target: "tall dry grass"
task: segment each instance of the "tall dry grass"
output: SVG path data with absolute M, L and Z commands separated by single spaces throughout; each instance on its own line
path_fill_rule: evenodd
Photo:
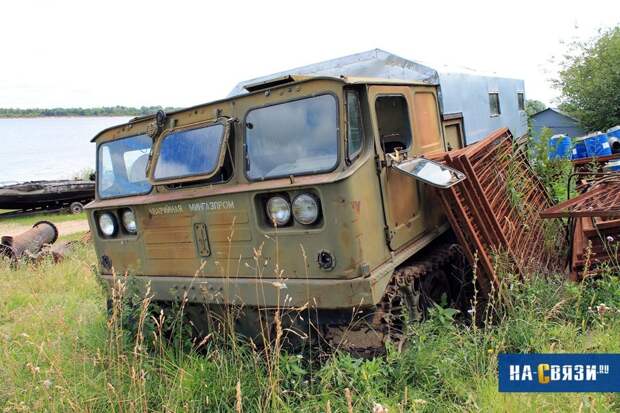
M 83 246 L 61 264 L 23 265 L 14 270 L 5 262 L 0 264 L 0 406 L 3 411 L 90 411 L 137 412 L 155 411 L 258 412 L 349 412 L 474 411 L 617 411 L 620 407 L 620 398 L 610 394 L 501 394 L 497 392 L 497 354 L 501 352 L 620 352 L 620 285 L 617 268 L 610 268 L 600 279 L 590 278 L 580 285 L 568 283 L 560 276 L 533 274 L 527 284 L 514 279 L 510 286 L 502 286 L 510 298 L 510 307 L 491 302 L 483 317 L 487 320 L 485 328 L 454 322 L 454 312 L 439 308 L 432 309 L 428 321 L 413 325 L 407 332 L 407 345 L 402 350 L 390 345 L 385 356 L 367 361 L 339 352 L 329 353 L 319 365 L 283 348 L 287 332 L 282 309 L 275 308 L 272 322 L 263 329 L 265 347 L 241 340 L 234 334 L 234 313 L 229 317 L 211 316 L 226 327 L 199 338 L 191 338 L 185 318 L 190 309 L 186 295 L 173 310 L 159 308 L 149 289 L 136 296 L 131 277 L 118 273 L 113 285 L 110 310 L 106 309 L 104 293 L 93 270 L 95 259 L 91 246 Z M 279 282 L 286 284 L 286 271 L 276 266 L 276 274 L 261 274 L 262 278 L 280 277 Z M 254 266 L 264 268 L 261 248 L 256 249 Z M 479 306 L 472 302 L 473 319 Z

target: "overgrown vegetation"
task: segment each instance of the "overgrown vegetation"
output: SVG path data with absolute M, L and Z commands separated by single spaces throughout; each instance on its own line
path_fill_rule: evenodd
M 542 102 L 537 100 L 532 99 L 528 99 L 525 103 L 525 111 L 528 117 L 528 118 L 537 113 L 545 109 L 546 105 Z
M 85 211 L 78 214 L 65 213 L 61 211 L 57 213 L 48 213 L 13 217 L 9 219 L 5 218 L 0 219 L 0 234 L 3 227 L 10 227 L 15 225 L 20 226 L 27 226 L 32 225 L 40 221 L 50 221 L 56 224 L 69 221 L 81 221 L 87 219 Z M 0 210 L 0 213 L 7 212 L 11 212 L 4 210 Z
M 554 148 L 551 139 L 553 132 L 547 128 L 542 128 L 540 136 L 529 139 L 529 158 L 534 170 L 545 186 L 551 197 L 556 201 L 563 201 L 567 199 L 567 191 L 568 179 L 572 171 L 572 164 L 569 157 L 550 157 L 553 148 L 556 152 L 558 147 Z
M 577 118 L 588 130 L 605 130 L 610 127 L 620 124 L 620 69 L 620 26 L 601 32 L 597 38 L 589 41 L 578 41 L 571 43 L 569 51 L 561 63 L 562 67 L 555 85 L 561 92 L 561 108 Z
M 333 354 L 320 365 L 277 349 L 265 352 L 216 333 L 203 342 L 180 346 L 161 338 L 162 316 L 148 318 L 145 309 L 151 304 L 149 297 L 129 297 L 134 303 L 133 324 L 142 334 L 130 334 L 121 321 L 129 315 L 121 297 L 132 294 L 123 280 L 117 285 L 116 305 L 111 317 L 107 317 L 103 292 L 92 270 L 95 259 L 91 246 L 84 246 L 59 266 L 47 261 L 39 266 L 11 270 L 6 262 L 0 264 L 0 390 L 0 407 L 5 411 L 177 411 L 252 412 L 273 411 L 296 412 L 347 412 L 371 412 L 377 403 L 393 412 L 410 411 L 617 411 L 620 407 L 620 396 L 612 394 L 501 394 L 497 392 L 497 354 L 501 352 L 620 352 L 620 279 L 610 270 L 600 279 L 589 279 L 582 284 L 567 283 L 561 275 L 535 275 L 526 283 L 515 282 L 509 290 L 509 307 L 498 307 L 499 320 L 486 328 L 454 323 L 452 311 L 436 308 L 428 320 L 409 329 L 407 345 L 401 352 L 391 347 L 386 356 L 372 360 L 355 359 L 345 354 Z M 175 326 L 173 313 L 167 323 Z
M 94 168 L 90 167 L 88 167 L 80 170 L 72 174 L 72 179 L 76 180 L 93 181 L 94 181 L 95 176 L 96 172 Z
M 136 107 L 117 106 L 88 108 L 30 108 L 26 109 L 12 108 L 0 108 L 0 118 L 17 118 L 40 117 L 80 116 L 141 116 L 155 114 L 158 110 L 171 111 L 178 109 L 174 107 L 148 106 Z

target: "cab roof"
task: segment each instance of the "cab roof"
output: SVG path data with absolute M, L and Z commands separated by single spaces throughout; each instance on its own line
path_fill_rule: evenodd
M 362 84 L 415 84 L 428 85 L 428 82 L 403 79 L 353 76 L 306 75 L 289 74 L 281 76 L 273 77 L 255 82 L 250 82 L 244 83 L 245 92 L 237 95 L 229 96 L 225 98 L 192 106 L 169 112 L 166 115 L 172 115 L 193 110 L 202 106 L 226 102 L 236 98 L 256 93 L 262 93 L 264 90 L 285 85 L 293 85 L 314 80 L 331 80 L 351 85 Z M 133 118 L 127 122 L 122 124 L 112 126 L 101 131 L 97 135 L 91 139 L 91 142 L 96 142 L 100 136 L 109 131 L 126 125 L 154 119 L 155 114 L 152 114 Z

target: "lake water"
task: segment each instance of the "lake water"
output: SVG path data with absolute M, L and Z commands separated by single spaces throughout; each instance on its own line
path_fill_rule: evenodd
M 59 179 L 71 178 L 82 170 L 95 168 L 95 145 L 89 141 L 100 131 L 110 126 L 127 122 L 131 117 L 50 117 L 41 118 L 0 119 L 0 182 Z

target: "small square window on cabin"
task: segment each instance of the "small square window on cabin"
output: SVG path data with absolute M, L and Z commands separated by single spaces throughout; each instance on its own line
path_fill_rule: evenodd
M 500 115 L 501 111 L 500 108 L 499 93 L 489 93 L 490 115 L 492 116 L 496 116 Z
M 347 91 L 346 96 L 347 118 L 348 147 L 347 150 L 347 159 L 350 161 L 356 158 L 361 151 L 363 142 L 363 132 L 361 110 L 359 95 L 353 91 Z
M 525 110 L 525 104 L 524 93 L 520 92 L 518 94 L 517 92 L 518 106 L 518 110 L 523 111 Z

